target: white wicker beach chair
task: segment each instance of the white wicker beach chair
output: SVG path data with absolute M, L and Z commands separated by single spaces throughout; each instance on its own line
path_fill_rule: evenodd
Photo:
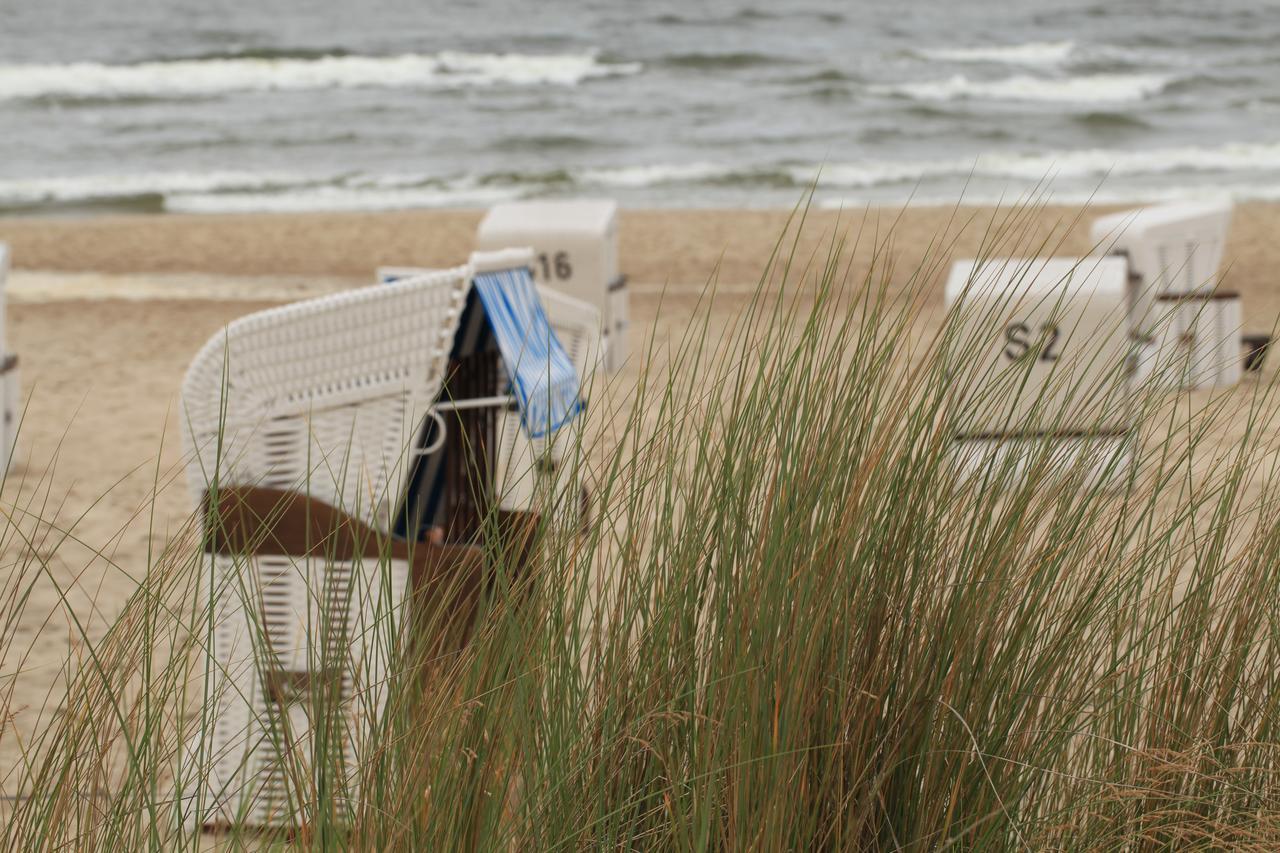
M 181 388 L 191 487 L 198 499 L 237 487 L 272 489 L 308 496 L 376 531 L 389 532 L 411 468 L 406 458 L 430 407 L 436 401 L 471 276 L 467 267 L 417 277 L 386 287 L 362 289 L 269 310 L 232 322 L 197 354 Z M 189 805 L 188 820 L 200 824 L 293 825 L 308 818 L 298 812 L 296 779 L 307 780 L 315 699 L 322 692 L 342 711 L 343 724 L 335 727 L 346 774 L 353 775 L 364 737 L 383 702 L 388 649 L 393 647 L 410 566 L 405 559 L 335 559 L 319 551 L 308 555 L 223 553 L 212 547 L 208 601 L 214 625 L 208 657 L 206 721 L 188 753 L 188 765 L 205 779 L 204 793 Z
M 1148 320 L 1154 300 L 1161 295 L 1182 296 L 1215 291 L 1232 215 L 1232 204 L 1226 200 L 1162 204 L 1110 214 L 1093 221 L 1090 238 L 1106 251 L 1127 256 L 1132 277 L 1130 296 L 1133 321 L 1139 327 Z
M 235 321 L 200 350 L 187 373 L 182 392 L 192 493 L 204 500 L 213 624 L 208 661 L 206 724 L 188 752 L 188 764 L 205 779 L 203 792 L 188 811 L 190 823 L 291 826 L 308 820 L 298 782 L 311 778 L 317 710 L 323 707 L 343 720 L 325 752 L 340 755 L 349 781 L 385 699 L 389 650 L 397 648 L 399 616 L 411 572 L 418 572 L 426 545 L 409 550 L 432 529 L 453 537 L 448 544 L 478 561 L 476 541 L 500 490 L 474 480 L 496 479 L 492 449 L 499 434 L 508 448 L 538 447 L 545 458 L 556 446 L 551 429 L 573 421 L 581 406 L 579 364 L 591 364 L 599 317 L 575 314 L 572 301 L 552 296 L 545 309 L 531 288 L 527 251 L 477 255 L 463 268 L 413 274 L 396 282 L 261 312 Z M 548 327 L 556 316 L 572 346 L 566 353 Z M 276 512 L 288 516 L 289 525 L 272 524 Z

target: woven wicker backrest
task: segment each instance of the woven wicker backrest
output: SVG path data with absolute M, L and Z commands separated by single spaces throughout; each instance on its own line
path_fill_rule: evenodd
M 232 322 L 197 354 L 182 386 L 183 431 L 190 451 L 189 482 L 196 499 L 216 480 L 223 485 L 259 485 L 298 490 L 346 511 L 378 529 L 386 530 L 390 509 L 402 493 L 406 473 L 405 452 L 440 387 L 471 274 L 467 266 L 407 279 L 384 287 L 366 288 L 267 310 Z

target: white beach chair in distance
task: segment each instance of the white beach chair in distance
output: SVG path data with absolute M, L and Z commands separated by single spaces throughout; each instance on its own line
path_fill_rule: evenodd
M 10 264 L 10 252 L 7 244 L 0 242 L 0 381 L 3 385 L 0 403 L 4 407 L 0 420 L 0 473 L 9 472 L 17 459 L 16 446 L 18 429 L 21 418 L 21 406 L 18 357 L 8 349 L 6 288 Z
M 531 269 L 536 283 L 595 306 L 601 319 L 602 365 L 607 372 L 619 371 L 628 357 L 629 301 L 626 278 L 618 270 L 617 203 L 611 200 L 579 199 L 575 200 L 538 200 L 504 203 L 491 207 L 477 229 L 476 249 L 484 251 L 526 246 L 532 248 L 534 259 Z
M 331 508 L 373 531 L 388 533 L 406 486 L 411 445 L 438 394 L 470 280 L 471 270 L 462 266 L 383 287 L 352 291 L 268 310 L 236 320 L 209 341 L 190 365 L 181 390 L 190 486 L 199 503 L 238 488 L 276 490 L 306 497 L 309 508 Z M 207 532 L 210 587 L 204 591 L 214 624 L 207 665 L 208 700 L 204 724 L 189 748 L 185 765 L 205 780 L 202 794 L 186 802 L 189 824 L 295 825 L 308 817 L 296 813 L 297 794 L 290 780 L 308 779 L 314 694 L 335 690 L 345 724 L 337 727 L 346 774 L 354 778 L 364 739 L 384 702 L 389 648 L 393 648 L 411 564 L 405 558 L 313 552 L 302 557 L 223 548 L 221 529 Z
M 531 436 L 522 426 L 519 412 L 511 409 L 507 397 L 509 377 L 501 371 L 492 390 L 499 413 L 496 426 L 497 448 L 493 464 L 495 494 L 500 508 L 509 511 L 536 511 L 538 497 L 549 473 L 565 464 L 579 439 L 578 426 L 551 436 Z M 603 349 L 600 328 L 600 313 L 592 304 L 566 295 L 543 285 L 536 285 L 536 291 L 549 324 L 572 363 L 581 383 L 585 406 L 594 375 L 602 363 Z M 537 258 L 530 249 L 480 253 L 472 256 L 471 267 L 477 271 L 512 268 L 533 263 Z M 386 283 L 431 273 L 426 269 L 411 267 L 379 267 L 376 274 L 379 282 Z M 573 479 L 567 478 L 560 484 L 567 488 Z
M 1053 466 L 1072 470 L 1082 465 L 1090 477 L 1113 478 L 1128 471 L 1132 462 L 1135 434 L 1128 381 L 1131 344 L 1125 319 L 1128 294 L 1128 268 L 1121 257 L 964 260 L 954 264 L 946 285 L 946 301 L 954 322 L 948 354 L 948 380 L 965 412 L 952 446 L 962 469 L 980 473 L 999 466 L 1016 481 L 1047 456 Z
M 1132 335 L 1140 343 L 1134 375 L 1135 384 L 1154 382 L 1160 387 L 1189 390 L 1233 385 L 1240 381 L 1245 354 L 1242 347 L 1240 296 L 1220 289 L 1220 270 L 1233 210 L 1230 200 L 1214 200 L 1169 203 L 1120 212 L 1093 221 L 1090 238 L 1101 251 L 1121 255 L 1127 260 L 1130 275 L 1129 312 Z

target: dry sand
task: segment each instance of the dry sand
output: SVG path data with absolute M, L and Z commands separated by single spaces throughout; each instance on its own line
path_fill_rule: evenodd
M 21 431 L 20 460 L 0 499 L 5 512 L 49 493 L 43 516 L 73 530 L 79 545 L 63 546 L 52 558 L 50 575 L 38 583 L 12 644 L 33 649 L 16 689 L 18 724 L 0 739 L 0 794 L 11 792 L 4 775 L 38 718 L 36 710 L 55 708 L 59 700 L 58 671 L 75 641 L 68 606 L 98 634 L 124 603 L 147 560 L 148 546 L 162 544 L 189 514 L 174 407 L 182 372 L 200 345 L 227 321 L 270 304 L 366 283 L 378 264 L 449 266 L 465 260 L 480 213 L 431 211 L 394 214 L 0 220 L 0 240 L 11 244 L 15 267 L 9 289 L 8 345 L 21 355 L 23 393 L 31 398 Z M 721 320 L 731 316 L 760 275 L 789 215 L 774 211 L 627 211 L 621 221 L 621 264 L 632 280 L 633 342 L 656 330 L 660 336 L 677 334 L 703 286 L 716 270 L 724 292 L 715 309 Z M 876 240 L 892 228 L 891 283 L 903 284 L 940 233 L 948 232 L 954 257 L 972 256 L 992 223 L 1008 214 L 989 210 L 918 209 L 899 211 L 810 213 L 798 257 L 819 253 L 835 233 L 858 237 L 853 272 L 867 269 Z M 1280 223 L 1277 206 L 1247 205 L 1238 209 L 1227 254 L 1232 264 L 1227 285 L 1244 293 L 1247 327 L 1269 332 L 1280 315 L 1280 242 L 1272 235 Z M 1087 223 L 1098 211 L 1050 209 L 1019 218 L 1029 242 L 1060 234 L 1056 255 L 1087 251 Z M 174 481 L 158 494 L 153 523 L 148 508 L 155 480 Z M 946 264 L 939 264 L 930 275 L 936 305 Z M 12 570 L 13 553 L 6 553 L 0 579 Z M 69 590 L 67 606 L 60 602 L 57 587 Z M 1232 393 L 1248 395 L 1252 380 Z

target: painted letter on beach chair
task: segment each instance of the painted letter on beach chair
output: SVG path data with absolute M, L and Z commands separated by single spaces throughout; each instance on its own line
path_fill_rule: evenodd
M 1128 466 L 1132 429 L 1127 373 L 1131 347 L 1126 320 L 1127 270 L 1122 257 L 1078 259 L 999 259 L 956 262 L 946 285 L 946 301 L 954 316 L 947 361 L 952 392 L 962 407 L 955 447 L 965 465 L 980 465 L 1007 459 L 1016 471 L 1036 462 L 1038 454 L 1049 453 L 1056 464 L 1081 464 L 1108 476 Z
M 626 360 L 629 311 L 626 281 L 618 272 L 617 226 L 617 204 L 610 200 L 520 201 L 496 205 L 485 216 L 477 231 L 477 249 L 490 250 L 528 246 L 534 250 L 533 276 L 537 283 L 592 305 L 599 311 L 602 322 L 603 367 L 610 372 L 618 370 Z

